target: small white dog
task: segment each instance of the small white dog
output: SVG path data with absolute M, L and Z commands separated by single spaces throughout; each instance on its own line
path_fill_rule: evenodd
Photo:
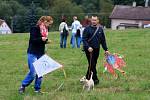
M 94 82 L 92 78 L 93 76 L 93 72 L 91 72 L 91 75 L 90 80 L 87 80 L 85 76 L 84 77 L 80 79 L 80 82 L 84 84 L 83 86 L 83 90 L 91 91 L 89 90 L 93 89 L 94 91 Z

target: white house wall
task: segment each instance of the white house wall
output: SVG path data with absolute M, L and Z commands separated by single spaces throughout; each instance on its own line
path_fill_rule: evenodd
M 111 28 L 114 30 L 116 30 L 118 25 L 120 25 L 120 23 L 126 23 L 135 24 L 139 24 L 139 27 L 143 26 L 142 25 L 142 21 L 136 20 L 128 20 L 116 19 L 112 19 L 111 22 Z
M 4 22 L 3 23 L 0 27 L 0 34 L 11 34 L 12 33 L 11 30 L 8 25 Z

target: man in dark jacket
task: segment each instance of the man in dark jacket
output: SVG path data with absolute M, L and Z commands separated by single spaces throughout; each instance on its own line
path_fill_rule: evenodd
M 88 70 L 86 75 L 86 79 L 90 79 L 91 73 L 92 72 L 93 72 L 93 76 L 92 79 L 94 80 L 94 84 L 98 84 L 99 82 L 97 75 L 96 67 L 98 56 L 99 58 L 100 44 L 101 44 L 103 48 L 104 49 L 106 54 L 110 53 L 109 52 L 107 47 L 104 33 L 102 27 L 100 27 L 98 17 L 96 16 L 92 16 L 91 21 L 91 25 L 85 28 L 84 32 L 83 33 L 83 39 L 82 37 L 84 51 L 85 51 L 89 66 L 88 65 Z

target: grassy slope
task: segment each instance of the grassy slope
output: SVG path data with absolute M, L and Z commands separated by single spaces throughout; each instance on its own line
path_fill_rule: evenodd
M 54 32 L 49 34 L 49 38 L 52 40 L 52 44 L 47 46 L 48 49 L 47 54 L 56 60 L 64 65 L 67 75 L 67 79 L 65 79 L 61 70 L 58 70 L 45 76 L 44 77 L 42 85 L 42 91 L 48 92 L 41 95 L 34 94 L 33 90 L 33 83 L 26 89 L 26 93 L 22 95 L 18 94 L 18 87 L 20 86 L 21 82 L 25 76 L 28 71 L 26 56 L 26 50 L 28 43 L 29 34 L 22 34 L 4 35 L 0 35 L 0 100 L 42 100 L 92 100 L 107 99 L 124 100 L 129 99 L 148 100 L 150 91 L 150 75 L 149 70 L 150 64 L 149 60 L 150 56 L 150 41 L 149 43 L 150 37 L 150 29 L 144 30 L 142 29 L 138 30 L 131 29 L 133 30 L 114 31 L 110 30 L 106 31 L 107 42 L 110 52 L 117 52 L 125 55 L 127 66 L 124 70 L 127 71 L 128 78 L 127 79 L 121 75 L 118 80 L 114 80 L 111 75 L 107 74 L 102 74 L 103 67 L 102 66 L 103 51 L 101 48 L 101 54 L 99 58 L 97 66 L 99 79 L 100 79 L 100 84 L 96 86 L 94 91 L 89 92 L 82 92 L 82 87 L 79 82 L 79 79 L 86 73 L 87 65 L 86 59 L 84 54 L 82 53 L 80 49 L 72 49 L 69 44 L 70 36 L 68 40 L 68 48 L 64 49 L 59 49 L 59 32 Z M 64 85 L 58 92 L 54 92 L 63 81 Z

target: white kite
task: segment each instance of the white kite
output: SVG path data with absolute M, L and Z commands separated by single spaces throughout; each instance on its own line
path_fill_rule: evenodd
M 38 76 L 39 77 L 40 77 L 55 70 L 59 68 L 64 67 L 62 65 L 55 61 L 51 58 L 45 54 L 46 55 L 44 55 L 36 61 L 33 63 L 36 73 Z

